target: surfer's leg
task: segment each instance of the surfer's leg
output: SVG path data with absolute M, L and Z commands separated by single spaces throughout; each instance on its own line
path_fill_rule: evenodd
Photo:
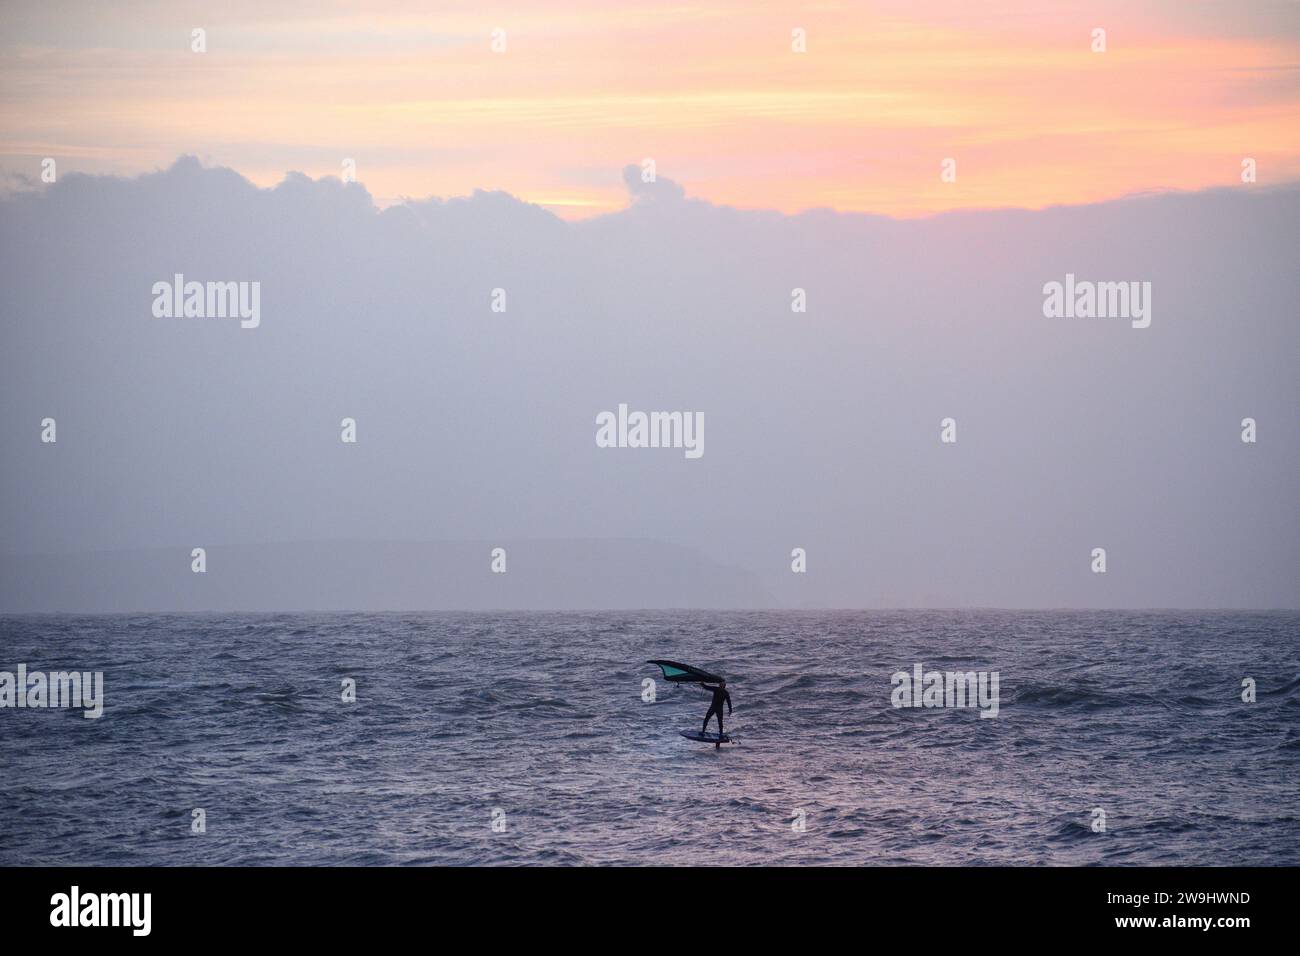
M 707 733 L 707 729 L 710 718 L 715 714 L 715 707 L 711 706 L 705 716 L 701 733 Z M 719 720 L 721 717 L 721 711 L 717 710 Z

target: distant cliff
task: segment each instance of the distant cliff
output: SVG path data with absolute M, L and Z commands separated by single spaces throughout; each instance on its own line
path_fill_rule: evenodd
M 206 547 L 206 573 L 193 573 L 188 548 L 131 550 L 67 555 L 0 556 L 0 612 L 85 612 L 186 611 L 626 609 L 645 608 L 736 608 L 772 605 L 754 575 L 710 561 L 692 549 L 649 540 L 546 540 L 513 542 L 417 542 L 331 541 Z M 506 550 L 506 574 L 491 571 L 491 551 L 498 546 Z

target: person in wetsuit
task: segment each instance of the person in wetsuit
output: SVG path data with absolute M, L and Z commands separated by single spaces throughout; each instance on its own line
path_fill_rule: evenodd
M 726 703 L 729 717 L 731 715 L 732 707 L 730 696 L 726 689 L 726 681 L 722 680 L 717 686 L 701 683 L 701 688 L 712 692 L 712 701 L 704 719 L 701 734 L 706 733 L 710 718 L 716 714 L 719 728 L 719 737 L 723 734 L 722 704 Z

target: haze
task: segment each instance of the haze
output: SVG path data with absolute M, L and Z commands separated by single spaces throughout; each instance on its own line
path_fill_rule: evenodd
M 690 198 L 668 178 L 644 184 L 636 167 L 626 168 L 627 208 L 575 223 L 499 192 L 378 207 L 363 185 L 291 174 L 272 190 L 186 157 L 164 171 L 129 178 L 72 176 L 0 202 L 0 408 L 4 610 L 125 609 L 299 607 L 733 606 L 1296 607 L 1300 568 L 1295 421 L 1300 190 L 1254 186 L 1035 211 L 960 212 L 907 221 L 851 214 L 741 211 Z M 151 286 L 178 273 L 190 280 L 261 282 L 261 326 L 243 330 L 236 319 L 155 319 Z M 1042 286 L 1072 273 L 1087 280 L 1152 282 L 1151 327 L 1114 319 L 1045 319 Z M 618 407 L 704 413 L 705 454 L 693 461 L 674 449 L 597 448 L 595 416 Z M 190 548 L 209 547 L 211 592 L 191 592 Z M 436 569 L 421 570 L 422 556 L 393 542 L 440 542 Z M 237 567 L 256 591 L 223 590 L 216 582 Z M 491 575 L 488 550 L 507 548 L 510 572 Z M 807 549 L 808 574 L 790 573 L 794 547 Z M 44 417 L 57 419 L 57 444 L 39 441 Z M 365 542 L 367 550 L 299 545 L 308 541 Z M 1107 574 L 1090 572 L 1093 548 L 1107 549 Z M 344 417 L 357 420 L 357 444 L 339 441 Z M 940 442 L 940 422 L 956 419 L 957 443 Z M 1258 421 L 1258 442 L 1241 442 L 1244 417 Z M 331 582 L 330 591 L 294 589 L 297 578 Z M 806 289 L 807 313 L 791 311 L 794 288 Z M 507 290 L 507 312 L 490 310 L 496 288 Z

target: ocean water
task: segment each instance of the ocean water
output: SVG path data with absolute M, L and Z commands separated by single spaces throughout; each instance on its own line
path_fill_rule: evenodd
M 0 864 L 1148 864 L 1300 864 L 1300 614 L 1293 612 L 900 612 L 880 612 L 45 616 L 0 619 L 0 669 L 104 671 L 104 716 L 90 721 L 74 710 L 0 709 Z M 999 715 L 981 719 L 978 709 L 895 709 L 890 675 L 918 663 L 927 670 L 999 672 Z M 660 676 L 646 658 L 685 660 L 726 674 L 736 710 L 726 726 L 739 740 L 719 750 L 680 738 L 679 730 L 698 728 L 709 699 L 697 689 L 657 683 L 655 702 L 643 701 L 643 678 Z M 1245 677 L 1257 681 L 1257 701 L 1240 700 Z M 356 679 L 357 702 L 340 700 L 345 678 Z M 206 833 L 191 833 L 195 808 L 205 811 Z M 1105 832 L 1094 832 L 1097 807 L 1105 813 Z

